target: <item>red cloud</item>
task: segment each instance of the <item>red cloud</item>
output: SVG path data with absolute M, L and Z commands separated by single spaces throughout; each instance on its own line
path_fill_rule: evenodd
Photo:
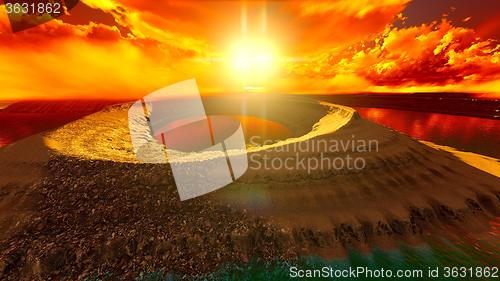
M 500 78 L 499 47 L 494 41 L 481 41 L 472 29 L 453 27 L 448 22 L 444 21 L 439 24 L 424 25 L 406 29 L 391 29 L 382 35 L 378 45 L 362 53 L 354 62 L 359 62 L 356 72 L 376 85 L 418 85 L 423 84 L 442 85 L 458 83 L 464 80 L 483 81 L 494 80 Z M 368 56 L 368 61 L 373 61 L 372 65 L 363 65 L 363 61 L 367 59 Z
M 374 40 L 343 48 L 338 48 L 321 55 L 314 60 L 290 65 L 291 73 L 302 75 L 319 79 L 329 79 L 341 75 L 355 75 L 368 81 L 374 86 L 418 86 L 427 85 L 442 86 L 464 82 L 477 83 L 498 80 L 500 76 L 500 45 L 492 40 L 481 40 L 477 35 L 474 30 L 452 26 L 447 20 L 440 23 L 426 24 L 415 27 L 403 28 L 389 27 Z

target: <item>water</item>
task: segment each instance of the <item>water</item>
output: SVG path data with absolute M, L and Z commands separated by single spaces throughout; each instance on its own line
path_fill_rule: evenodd
M 109 105 L 119 103 L 122 101 L 106 100 L 87 100 L 83 101 L 75 100 L 58 100 L 56 101 L 24 101 L 12 104 L 0 103 L 0 148 L 14 142 L 30 136 L 47 130 L 56 128 L 98 111 Z
M 411 136 L 417 139 L 429 141 L 439 144 L 453 147 L 463 151 L 469 151 L 489 156 L 496 158 L 500 158 L 500 149 L 498 149 L 498 143 L 500 143 L 500 120 L 463 116 L 424 112 L 419 112 L 389 109 L 356 107 L 356 109 L 360 114 L 364 118 L 391 128 Z

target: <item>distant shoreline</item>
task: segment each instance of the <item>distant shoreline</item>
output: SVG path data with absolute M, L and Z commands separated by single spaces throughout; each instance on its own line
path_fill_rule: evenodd
M 440 95 L 439 93 L 419 93 L 415 94 L 394 95 L 382 94 L 352 94 L 330 95 L 313 95 L 316 99 L 342 105 L 353 107 L 359 107 L 382 108 L 421 112 L 439 113 L 453 115 L 477 117 L 498 120 L 500 120 L 500 99 L 494 99 L 480 98 L 470 95 L 462 94 L 453 95 L 449 93 Z
M 300 96 L 352 107 L 365 107 L 394 109 L 421 112 L 438 113 L 462 116 L 468 116 L 500 120 L 500 99 L 496 98 L 488 98 L 466 93 L 424 93 L 402 94 L 378 93 L 360 93 L 356 94 L 264 94 L 271 97 L 288 96 Z M 123 100 L 115 99 L 72 99 L 43 100 L 37 99 L 18 101 L 0 101 L 0 112 L 12 104 L 39 104 L 54 103 L 56 104 L 70 102 L 101 103 L 114 104 L 127 102 L 131 99 Z M 246 94 L 222 94 L 212 96 L 254 96 Z M 208 95 L 204 98 L 209 98 L 213 95 Z

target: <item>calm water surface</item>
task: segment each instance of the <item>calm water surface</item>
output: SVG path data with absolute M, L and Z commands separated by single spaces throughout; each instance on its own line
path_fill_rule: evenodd
M 500 149 L 497 147 L 500 142 L 500 120 L 463 116 L 424 112 L 417 112 L 391 109 L 371 108 L 361 108 L 356 108 L 360 115 L 364 118 L 402 132 L 415 138 L 453 147 L 463 151 L 469 151 L 497 158 L 500 158 Z

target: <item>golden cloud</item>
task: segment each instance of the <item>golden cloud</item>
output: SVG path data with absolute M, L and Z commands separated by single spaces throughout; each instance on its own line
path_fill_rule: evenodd
M 290 72 L 320 79 L 331 79 L 338 75 L 344 75 L 357 76 L 367 81 L 373 86 L 384 86 L 386 90 L 391 87 L 440 86 L 453 85 L 458 86 L 462 83 L 469 85 L 498 80 L 500 76 L 500 45 L 492 40 L 481 40 L 472 29 L 455 27 L 445 20 L 441 22 L 406 28 L 389 27 L 372 41 L 342 49 L 336 49 L 324 54 L 304 63 L 289 66 Z

